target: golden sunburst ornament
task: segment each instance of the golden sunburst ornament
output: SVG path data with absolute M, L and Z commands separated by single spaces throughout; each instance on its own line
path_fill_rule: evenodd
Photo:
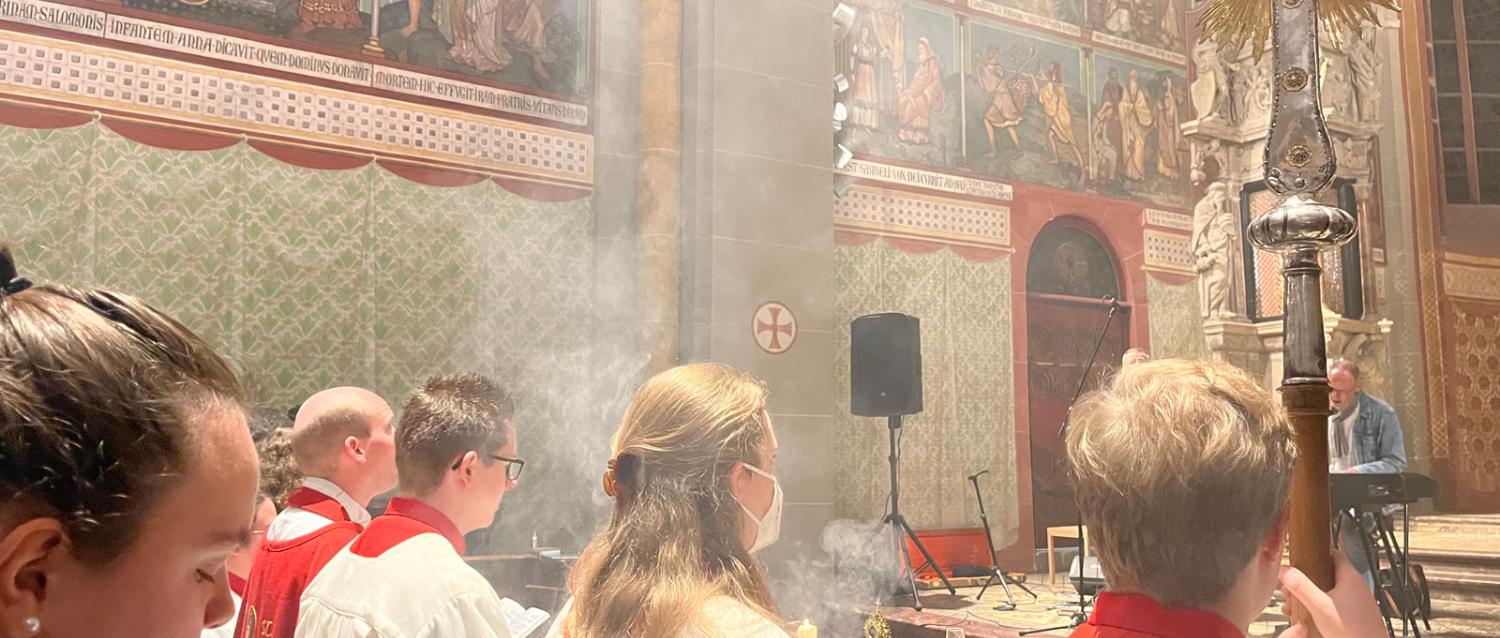
M 1251 45 L 1253 55 L 1258 62 L 1270 37 L 1273 2 L 1283 2 L 1293 6 L 1301 2 L 1315 0 L 1209 0 L 1199 20 L 1203 40 L 1216 43 L 1221 51 L 1238 52 L 1247 44 Z M 1397 0 L 1318 0 L 1320 16 L 1330 33 L 1340 33 L 1342 29 L 1357 30 L 1365 23 L 1379 25 L 1376 7 L 1400 12 Z

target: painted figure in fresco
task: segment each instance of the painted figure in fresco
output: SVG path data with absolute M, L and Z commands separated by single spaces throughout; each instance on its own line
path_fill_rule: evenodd
M 1160 175 L 1174 180 L 1180 176 L 1180 156 L 1178 151 L 1180 138 L 1180 113 L 1179 106 L 1180 92 L 1171 74 L 1164 71 L 1159 76 L 1163 88 L 1156 120 L 1157 146 L 1157 155 L 1156 170 Z
M 1133 31 L 1133 8 L 1134 0 L 1106 0 L 1103 7 L 1104 25 L 1105 29 L 1116 36 L 1125 37 Z
M 406 0 L 382 6 L 381 13 L 379 42 L 389 58 L 416 65 L 439 66 L 446 64 L 450 44 L 440 29 L 435 9 L 436 0 Z
M 339 30 L 365 28 L 359 9 L 357 0 L 300 0 L 298 11 L 300 22 L 291 32 L 292 38 L 302 38 L 315 29 L 324 28 Z
M 902 12 L 904 8 L 901 0 L 867 0 L 866 8 L 869 12 L 870 20 L 880 53 L 876 61 L 876 73 L 880 113 L 896 113 L 898 108 L 902 89 L 905 85 L 904 17 Z
M 1161 43 L 1161 48 L 1171 51 L 1176 51 L 1181 47 L 1183 40 L 1182 26 L 1176 0 L 1163 0 L 1160 4 L 1161 8 L 1159 19 Z
M 900 123 L 898 139 L 911 144 L 926 144 L 929 140 L 929 133 L 932 117 L 944 107 L 944 95 L 942 81 L 942 71 L 936 54 L 927 38 L 923 37 L 918 42 L 918 63 L 906 88 L 902 93 L 898 105 L 898 115 Z
M 1023 121 L 1023 114 L 1037 88 L 1035 79 L 1017 72 L 1006 72 L 1000 61 L 1000 50 L 996 44 L 986 48 L 983 61 L 979 65 L 978 77 L 980 86 L 992 96 L 991 103 L 984 116 L 984 123 L 991 151 L 985 157 L 994 158 L 998 154 L 996 129 L 1004 129 L 1012 142 L 1015 151 L 1018 155 L 1021 151 L 1016 127 Z M 1026 63 L 1036 56 L 1033 50 Z
M 504 44 L 511 43 L 531 54 L 535 74 L 544 80 L 551 77 L 542 65 L 548 50 L 545 23 L 537 0 L 455 0 L 450 8 L 450 19 L 453 31 L 454 44 L 449 54 L 457 62 L 471 66 L 483 73 L 500 71 L 510 65 L 513 57 Z
M 1121 169 L 1127 180 L 1141 181 L 1145 179 L 1147 167 L 1147 142 L 1155 124 L 1154 108 L 1148 95 L 1140 84 L 1138 71 L 1133 69 L 1129 73 L 1126 88 L 1120 104 L 1120 117 L 1122 129 L 1122 149 L 1123 155 Z
M 1112 164 L 1114 168 L 1114 172 L 1118 171 L 1123 161 L 1123 128 L 1120 116 L 1120 107 L 1124 94 L 1124 88 L 1119 82 L 1117 69 L 1112 65 L 1107 72 L 1107 79 L 1101 92 L 1101 109 L 1099 120 L 1105 127 L 1105 133 L 1110 143 L 1109 146 L 1115 150 L 1115 154 Z M 1104 112 L 1108 106 L 1108 114 Z
M 502 26 L 502 0 L 454 0 L 450 7 L 449 15 L 454 44 L 448 54 L 457 62 L 473 67 L 482 73 L 498 72 L 512 63 L 512 54 L 503 46 L 504 34 Z
M 851 50 L 852 124 L 872 129 L 879 129 L 879 91 L 877 71 L 877 61 L 881 53 L 870 24 L 864 24 Z
M 1103 103 L 1094 121 L 1091 146 L 1093 178 L 1094 182 L 1112 182 L 1117 178 L 1119 153 L 1109 133 L 1110 127 L 1119 128 L 1119 122 L 1114 103 Z
M 1072 115 L 1059 63 L 1052 62 L 1047 70 L 1047 82 L 1039 91 L 1039 99 L 1048 121 L 1048 141 L 1052 154 L 1051 164 L 1060 164 L 1059 147 L 1070 153 L 1079 169 L 1081 179 L 1085 166 L 1073 126 Z

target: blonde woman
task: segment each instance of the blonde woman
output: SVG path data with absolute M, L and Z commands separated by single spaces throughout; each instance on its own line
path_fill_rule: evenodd
M 605 489 L 615 500 L 612 520 L 585 550 L 571 578 L 574 596 L 549 633 L 549 638 L 704 637 L 765 638 L 786 636 L 773 610 L 762 567 L 751 555 L 774 542 L 779 534 L 782 494 L 774 475 L 777 443 L 766 409 L 767 393 L 763 384 L 731 368 L 715 364 L 694 364 L 668 370 L 649 379 L 636 394 L 613 441 L 614 456 L 605 475 Z

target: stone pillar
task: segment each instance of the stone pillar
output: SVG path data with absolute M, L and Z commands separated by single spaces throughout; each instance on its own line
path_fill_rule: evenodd
M 838 331 L 835 322 L 832 154 L 833 6 L 821 0 L 683 0 L 685 14 L 683 39 L 683 176 L 682 359 L 722 361 L 766 380 L 770 393 L 770 410 L 780 447 L 777 474 L 786 494 L 781 540 L 763 555 L 774 577 L 811 574 L 808 566 L 790 567 L 818 552 L 820 535 L 833 516 L 834 471 L 828 451 L 839 444 L 833 437 L 836 412 L 849 406 L 834 406 L 835 352 Z M 796 327 L 789 348 L 771 348 L 758 342 L 757 335 L 772 334 L 794 318 Z M 801 618 L 811 600 L 807 593 L 782 589 L 782 612 Z M 756 320 L 765 305 L 775 302 L 779 313 Z
M 678 353 L 678 296 L 679 244 L 678 227 L 681 181 L 681 72 L 682 0 L 641 0 L 641 35 L 639 165 L 637 204 L 639 218 L 638 277 L 638 309 L 643 321 L 644 349 L 649 357 L 646 371 L 648 375 L 675 365 Z
M 1447 427 L 1429 415 L 1426 356 L 1434 341 L 1424 348 L 1424 294 L 1418 284 L 1422 253 L 1430 260 L 1432 253 L 1418 250 L 1419 226 L 1426 227 L 1428 221 L 1417 212 L 1432 209 L 1429 200 L 1436 182 L 1430 175 L 1413 179 L 1413 168 L 1431 166 L 1430 124 L 1425 110 L 1427 71 L 1422 64 L 1381 64 L 1380 85 L 1392 88 L 1380 94 L 1382 120 L 1393 123 L 1378 134 L 1381 214 L 1385 217 L 1386 242 L 1384 256 L 1387 263 L 1377 265 L 1376 278 L 1386 293 L 1380 305 L 1382 313 L 1394 322 L 1387 344 L 1390 366 L 1386 400 L 1393 406 L 1404 426 L 1410 471 L 1428 473 L 1432 472 L 1432 437 L 1429 427 Z M 1406 50 L 1415 60 L 1426 46 L 1426 29 L 1422 23 L 1425 6 L 1399 14 L 1382 16 L 1383 27 L 1375 40 L 1382 60 L 1399 61 Z M 1438 331 L 1436 304 L 1430 306 L 1432 329 Z M 1411 38 L 1403 44 L 1403 32 L 1410 32 Z M 1436 290 L 1425 293 L 1435 300 Z

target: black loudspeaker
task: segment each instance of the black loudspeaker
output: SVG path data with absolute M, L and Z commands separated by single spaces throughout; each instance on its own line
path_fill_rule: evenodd
M 851 410 L 854 415 L 878 417 L 915 414 L 923 410 L 920 334 L 919 320 L 915 317 L 899 313 L 882 313 L 858 317 L 851 323 Z

